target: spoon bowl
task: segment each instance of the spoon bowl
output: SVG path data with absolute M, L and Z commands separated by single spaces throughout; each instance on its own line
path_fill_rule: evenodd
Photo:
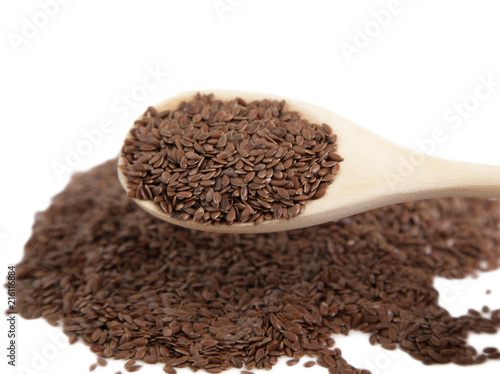
M 215 225 L 173 218 L 152 201 L 133 199 L 138 205 L 149 213 L 167 222 L 191 229 L 225 233 L 259 233 L 283 231 L 302 228 L 340 219 L 362 212 L 388 205 L 423 199 L 458 196 L 467 197 L 500 198 L 500 166 L 484 165 L 441 159 L 411 150 L 385 139 L 326 109 L 305 102 L 263 93 L 227 90 L 212 90 L 208 91 L 185 92 L 170 98 L 154 107 L 159 111 L 177 109 L 180 103 L 192 99 L 197 93 L 206 94 L 213 93 L 217 99 L 226 101 L 239 97 L 248 102 L 261 99 L 280 100 L 286 99 L 286 110 L 298 112 L 311 123 L 328 124 L 337 136 L 338 152 L 343 158 L 340 170 L 333 183 L 329 185 L 324 196 L 316 200 L 307 200 L 303 213 L 288 220 L 283 219 L 267 220 L 257 225 L 250 223 L 239 223 Z M 120 182 L 127 192 L 127 178 L 119 166 L 125 163 L 120 153 L 118 161 L 118 174 Z

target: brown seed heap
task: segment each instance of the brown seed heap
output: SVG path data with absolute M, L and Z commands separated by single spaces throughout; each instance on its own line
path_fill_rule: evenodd
M 216 99 L 211 95 L 197 95 L 193 100 L 181 103 L 177 110 L 160 112 L 150 106 L 142 119 L 137 121 L 122 149 L 122 155 L 126 163 L 122 168 L 129 181 L 130 197 L 145 200 L 152 200 L 174 218 L 214 224 L 241 222 L 253 222 L 257 225 L 265 220 L 294 217 L 303 212 L 306 200 L 322 198 L 338 171 L 341 158 L 336 152 L 336 139 L 328 125 L 311 124 L 296 112 L 285 111 L 285 101 L 264 100 L 247 103 L 239 98 L 226 102 Z
M 466 340 L 469 332 L 495 333 L 500 323 L 500 310 L 482 313 L 471 309 L 467 315 L 454 318 L 438 304 L 438 293 L 433 287 L 434 275 L 460 279 L 477 271 L 497 269 L 500 256 L 500 201 L 455 198 L 423 201 L 382 208 L 333 223 L 289 232 L 249 235 L 219 234 L 187 230 L 152 217 L 127 198 L 117 180 L 115 171 L 116 159 L 85 173 L 77 175 L 46 211 L 38 215 L 22 261 L 18 266 L 18 312 L 25 318 L 45 318 L 52 324 L 60 322 L 72 341 L 83 340 L 98 357 L 128 360 L 125 366 L 128 371 L 137 371 L 143 363 L 162 363 L 167 374 L 180 367 L 203 368 L 211 374 L 230 368 L 271 368 L 281 356 L 288 356 L 288 365 L 295 365 L 302 356 L 308 356 L 332 373 L 368 373 L 354 368 L 343 359 L 339 348 L 333 349 L 335 334 L 347 334 L 349 330 L 360 330 L 370 335 L 370 342 L 388 349 L 400 349 L 426 364 L 449 363 L 472 365 L 500 357 L 499 351 L 491 346 L 479 354 Z

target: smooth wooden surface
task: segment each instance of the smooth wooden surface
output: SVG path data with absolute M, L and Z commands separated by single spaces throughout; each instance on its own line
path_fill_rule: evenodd
M 314 105 L 299 101 L 267 94 L 248 92 L 220 90 L 210 90 L 199 93 L 214 93 L 217 99 L 228 100 L 240 97 L 248 101 L 267 98 L 287 101 L 287 110 L 299 111 L 303 117 L 314 123 L 327 123 L 338 136 L 338 153 L 344 158 L 339 173 L 322 198 L 307 202 L 305 211 L 294 219 L 265 221 L 258 225 L 250 223 L 217 226 L 190 221 L 183 221 L 172 218 L 151 201 L 133 200 L 152 215 L 171 223 L 193 229 L 216 232 L 239 233 L 258 233 L 291 230 L 336 220 L 379 207 L 409 201 L 432 198 L 458 196 L 469 197 L 500 198 L 500 166 L 474 164 L 442 159 L 421 154 L 384 139 L 332 112 Z M 197 91 L 181 93 L 155 106 L 158 110 L 175 109 L 181 101 L 192 99 Z M 118 173 L 121 184 L 127 191 L 127 178 L 118 168 Z M 119 165 L 123 163 L 120 156 Z

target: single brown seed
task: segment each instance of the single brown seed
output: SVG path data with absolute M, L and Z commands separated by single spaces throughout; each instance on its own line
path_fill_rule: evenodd
M 325 355 L 324 358 L 325 363 L 329 366 L 331 367 L 335 367 L 337 364 L 337 362 L 334 357 L 329 355 Z
M 289 209 L 289 214 L 290 218 L 296 217 L 299 213 L 300 209 L 300 204 L 294 204 L 292 208 Z
M 312 361 L 306 361 L 308 362 L 304 363 L 304 367 L 309 368 L 315 366 L 316 362 Z
M 222 200 L 222 196 L 220 192 L 215 192 L 214 195 L 213 200 L 215 204 L 220 204 L 220 203 Z
M 289 194 L 287 190 L 283 188 L 278 188 L 277 191 L 278 194 L 284 199 L 288 200 L 290 198 Z
M 483 351 L 485 354 L 489 354 L 496 353 L 498 352 L 498 348 L 494 347 L 487 347 L 483 349 Z
M 238 178 L 232 178 L 231 180 L 231 184 L 236 187 L 240 187 L 244 185 L 245 184 L 243 180 L 244 179 Z
M 92 341 L 96 341 L 100 338 L 101 332 L 98 328 L 97 330 L 96 330 L 91 334 L 90 338 Z
M 474 363 L 476 364 L 480 364 L 486 362 L 488 358 L 487 356 L 483 354 L 484 355 L 480 355 L 475 358 Z
M 298 337 L 295 333 L 288 331 L 281 331 L 281 332 L 285 338 L 292 342 L 296 342 L 298 341 Z
M 194 215 L 194 220 L 196 221 L 200 221 L 203 217 L 205 213 L 204 208 L 202 207 L 198 208 L 198 209 Z
M 148 341 L 147 339 L 143 338 L 138 338 L 130 342 L 136 347 L 142 347 L 146 345 Z

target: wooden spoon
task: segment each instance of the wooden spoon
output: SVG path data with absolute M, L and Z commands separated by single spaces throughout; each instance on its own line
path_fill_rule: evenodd
M 173 218 L 151 201 L 133 199 L 137 204 L 151 214 L 165 221 L 188 228 L 206 231 L 230 233 L 258 233 L 282 231 L 301 228 L 336 220 L 379 207 L 405 202 L 424 199 L 456 196 L 490 198 L 500 198 L 500 166 L 482 165 L 441 159 L 410 150 L 376 135 L 332 112 L 311 104 L 287 98 L 287 110 L 300 112 L 302 117 L 308 119 L 311 123 L 328 124 L 338 136 L 338 153 L 344 158 L 339 173 L 322 198 L 308 201 L 302 214 L 288 220 L 282 219 L 265 221 L 257 226 L 252 223 L 235 223 L 231 225 L 222 224 L 218 226 L 196 222 L 192 220 L 183 221 Z M 271 99 L 281 100 L 285 98 L 262 93 L 220 90 L 210 90 L 202 93 L 213 93 L 217 99 L 230 100 L 239 97 L 249 102 L 254 100 Z M 185 92 L 167 100 L 154 107 L 160 111 L 167 109 L 175 110 L 180 102 L 192 99 L 197 92 Z M 128 191 L 127 178 L 119 168 L 118 175 L 122 186 Z M 118 165 L 125 164 L 120 156 Z

